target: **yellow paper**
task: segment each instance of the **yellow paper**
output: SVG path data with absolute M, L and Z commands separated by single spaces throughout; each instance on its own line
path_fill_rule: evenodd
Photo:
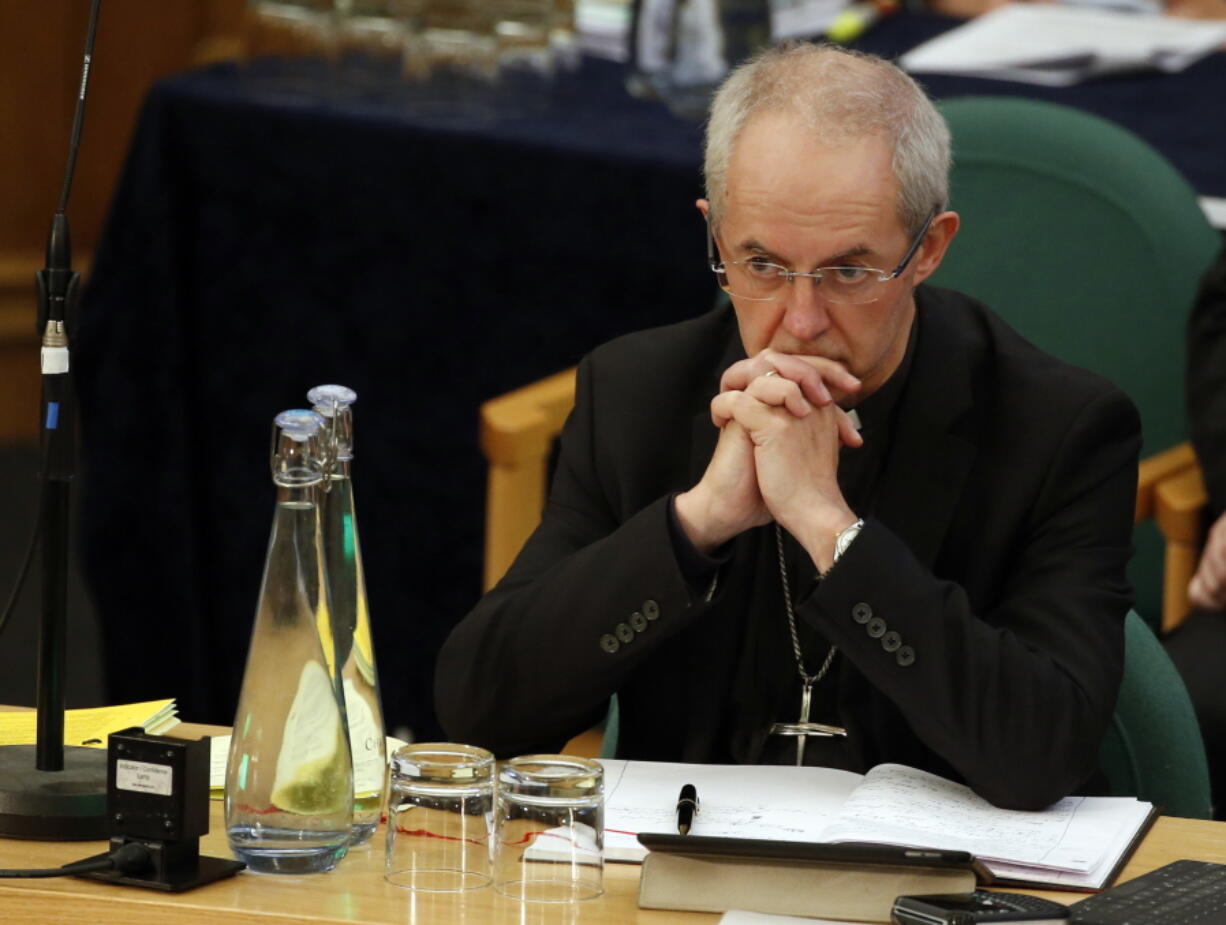
M 64 745 L 106 748 L 108 734 L 135 726 L 143 726 L 148 733 L 158 734 L 176 725 L 178 721 L 173 699 L 169 699 L 130 704 L 64 711 Z M 36 712 L 0 712 L 0 745 L 31 745 L 36 743 Z

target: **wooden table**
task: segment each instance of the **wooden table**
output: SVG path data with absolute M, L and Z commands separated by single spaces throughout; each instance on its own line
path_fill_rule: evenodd
M 440 922 L 461 925 L 603 925 L 716 922 L 715 915 L 640 910 L 636 902 L 639 869 L 636 865 L 606 864 L 604 897 L 570 905 L 524 904 L 499 896 L 488 888 L 464 894 L 419 894 L 388 885 L 382 878 L 382 828 L 370 846 L 355 850 L 331 873 L 306 876 L 255 875 L 250 872 L 179 895 L 68 878 L 33 880 L 0 880 L 0 920 L 25 925 L 207 925 L 290 925 L 294 923 L 395 923 L 399 925 Z M 1130 879 L 1178 858 L 1188 857 L 1226 863 L 1226 824 L 1164 817 L 1157 822 L 1124 871 L 1121 880 Z M 101 843 L 32 842 L 0 839 L 0 868 L 53 867 L 106 850 Z M 213 802 L 210 834 L 202 840 L 202 854 L 230 858 L 220 802 Z M 187 739 L 204 732 L 225 731 L 184 724 L 174 731 Z M 1074 901 L 1080 894 L 1040 893 L 1062 902 Z
M 0 881 L 0 916 L 4 921 L 32 925 L 94 925 L 101 922 L 122 925 L 285 925 L 302 922 L 345 923 L 493 923 L 500 925 L 596 925 L 714 922 L 717 916 L 692 913 L 657 912 L 636 908 L 638 866 L 611 863 L 605 867 L 605 895 L 597 900 L 568 905 L 525 904 L 503 898 L 489 888 L 459 895 L 415 893 L 387 885 L 382 878 L 381 829 L 371 846 L 353 851 L 332 873 L 308 876 L 257 875 L 248 873 L 179 895 L 72 879 Z M 1126 880 L 1183 856 L 1226 863 L 1226 824 L 1165 817 L 1159 820 L 1123 873 Z M 0 839 L 0 868 L 55 866 L 105 850 L 99 843 L 24 842 Z M 212 831 L 201 843 L 204 854 L 229 857 L 219 801 L 213 804 Z M 1043 893 L 1058 901 L 1069 902 L 1080 894 Z

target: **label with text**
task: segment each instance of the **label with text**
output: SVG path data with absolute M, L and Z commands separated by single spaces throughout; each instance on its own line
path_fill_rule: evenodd
M 123 790 L 167 796 L 173 794 L 173 768 L 170 766 L 130 760 L 117 760 L 116 765 L 116 788 Z

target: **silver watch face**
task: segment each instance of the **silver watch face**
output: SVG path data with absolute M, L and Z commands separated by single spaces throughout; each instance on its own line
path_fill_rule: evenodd
M 863 527 L 864 523 L 862 519 L 845 528 L 841 531 L 836 538 L 834 553 L 834 559 L 836 560 L 842 556 Z

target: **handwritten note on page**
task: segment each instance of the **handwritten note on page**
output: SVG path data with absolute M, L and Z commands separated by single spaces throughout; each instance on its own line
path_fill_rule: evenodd
M 677 833 L 675 808 L 681 786 L 689 782 L 698 790 L 700 806 L 690 833 L 696 835 L 819 842 L 821 833 L 862 779 L 858 774 L 834 769 L 781 766 L 733 766 L 627 761 L 602 759 L 605 770 L 606 806 L 605 856 L 611 860 L 640 861 L 647 852 L 634 837 L 640 832 Z

